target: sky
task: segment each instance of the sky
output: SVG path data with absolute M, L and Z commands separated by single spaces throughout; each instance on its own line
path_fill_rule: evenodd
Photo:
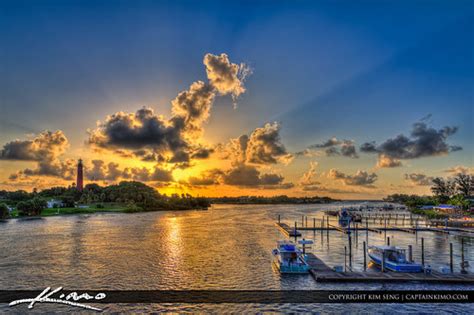
M 252 195 L 328 196 L 347 199 L 378 199 L 393 193 L 429 194 L 432 177 L 450 177 L 459 172 L 472 173 L 474 168 L 473 120 L 474 68 L 473 52 L 474 4 L 470 1 L 127 1 L 4 1 L 0 5 L 0 187 L 8 190 L 41 188 L 73 184 L 77 159 L 84 159 L 86 183 L 110 184 L 125 180 L 143 181 L 164 193 L 188 193 L 201 196 Z

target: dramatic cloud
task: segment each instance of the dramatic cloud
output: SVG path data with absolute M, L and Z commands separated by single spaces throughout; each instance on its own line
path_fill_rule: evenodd
M 93 181 L 109 181 L 113 182 L 121 180 L 133 180 L 145 182 L 169 182 L 173 180 L 172 172 L 161 168 L 157 164 L 152 170 L 145 167 L 137 167 L 120 169 L 119 164 L 112 162 L 107 164 L 101 160 L 92 160 L 91 162 L 92 166 L 85 165 L 85 175 L 88 180 Z
M 235 166 L 223 173 L 221 177 L 223 184 L 235 186 L 248 187 L 275 188 L 275 189 L 279 188 L 284 189 L 293 187 L 293 185 L 289 183 L 283 183 L 284 178 L 280 175 L 276 174 L 261 174 L 259 170 L 255 167 L 250 165 L 241 164 Z
M 428 186 L 432 185 L 432 180 L 435 178 L 431 177 L 430 177 L 424 174 L 418 173 L 411 173 L 409 174 L 405 174 L 404 176 L 407 181 L 411 182 L 411 184 L 418 186 Z
M 202 125 L 209 118 L 211 109 L 215 96 L 215 91 L 212 86 L 201 81 L 197 81 L 192 84 L 188 90 L 180 93 L 172 102 L 172 112 L 175 117 L 184 120 L 178 124 L 182 124 L 183 128 L 187 133 L 189 135 L 200 135 L 202 129 Z
M 373 183 L 377 180 L 378 176 L 374 173 L 370 174 L 368 172 L 359 170 L 353 175 L 348 175 L 341 172 L 336 169 L 330 169 L 328 176 L 329 178 L 334 179 L 341 180 L 345 185 L 360 186 L 373 187 Z
M 66 151 L 69 145 L 67 138 L 62 131 L 59 130 L 54 132 L 48 131 L 44 131 L 33 138 L 29 140 L 15 140 L 5 144 L 0 152 L 0 159 L 9 160 L 38 161 L 43 161 L 47 160 L 51 161 L 55 160 Z
M 30 139 L 26 140 L 16 140 L 6 143 L 0 153 L 0 159 L 6 160 L 27 161 L 33 161 L 37 163 L 36 168 L 32 169 L 28 168 L 10 175 L 10 180 L 15 180 L 22 179 L 33 176 L 47 176 L 60 177 L 64 179 L 72 179 L 74 174 L 74 161 L 67 160 L 63 162 L 59 159 L 64 153 L 69 146 L 68 140 L 62 131 L 59 130 L 54 132 L 48 131 L 44 131 Z
M 223 153 L 225 158 L 229 158 L 235 163 L 239 163 L 243 164 L 247 163 L 263 165 L 281 163 L 287 164 L 292 160 L 293 156 L 289 153 L 281 142 L 280 133 L 280 126 L 277 122 L 265 124 L 263 127 L 255 129 L 249 136 L 243 135 L 238 138 L 230 140 L 229 144 L 220 148 Z
M 360 148 L 361 151 L 367 153 L 379 153 L 379 158 L 378 167 L 393 167 L 402 165 L 400 160 L 413 159 L 432 156 L 437 156 L 447 154 L 450 152 L 462 150 L 460 146 L 451 146 L 446 141 L 448 137 L 456 133 L 458 129 L 457 127 L 451 127 L 447 126 L 438 130 L 428 126 L 423 122 L 416 122 L 413 126 L 410 136 L 400 135 L 387 140 L 378 146 L 373 142 L 364 143 Z
M 203 124 L 208 120 L 214 100 L 217 94 L 222 95 L 231 95 L 234 99 L 246 91 L 243 85 L 244 77 L 249 74 L 248 68 L 243 64 L 239 65 L 231 63 L 225 53 L 218 56 L 208 54 L 204 58 L 209 83 L 198 81 L 192 83 L 188 90 L 182 91 L 171 103 L 172 116 L 168 119 L 160 115 L 155 114 L 151 108 L 143 108 L 134 113 L 118 112 L 107 117 L 104 122 L 99 122 L 96 129 L 89 131 L 89 143 L 97 148 L 110 150 L 122 156 L 134 156 L 139 157 L 144 161 L 150 161 L 174 163 L 179 163 L 180 167 L 189 166 L 192 158 L 198 159 L 207 158 L 212 151 L 210 148 L 206 148 L 198 141 L 203 131 Z
M 197 177 L 192 176 L 183 184 L 187 184 L 193 186 L 227 185 L 249 188 L 270 189 L 287 189 L 295 186 L 291 183 L 284 183 L 284 179 L 281 175 L 270 173 L 261 173 L 255 166 L 242 164 L 238 164 L 231 167 L 231 168 L 224 171 L 217 169 L 206 170 Z
M 350 140 L 339 140 L 335 137 L 333 137 L 322 143 L 309 146 L 307 150 L 318 149 L 324 149 L 326 156 L 341 156 L 353 158 L 357 158 L 359 157 L 355 148 L 354 141 Z M 297 153 L 298 156 L 305 152 L 305 151 Z
M 248 75 L 251 74 L 251 70 L 244 64 L 237 65 L 230 62 L 227 54 L 223 53 L 219 56 L 210 54 L 206 54 L 204 58 L 204 64 L 206 67 L 207 76 L 212 86 L 222 95 L 230 94 L 235 98 L 245 92 L 243 82 Z

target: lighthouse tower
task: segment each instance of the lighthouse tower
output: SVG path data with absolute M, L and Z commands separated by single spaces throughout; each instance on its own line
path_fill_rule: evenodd
M 77 167 L 77 175 L 76 188 L 78 191 L 82 191 L 83 189 L 83 166 L 82 161 L 83 160 L 79 159 Z

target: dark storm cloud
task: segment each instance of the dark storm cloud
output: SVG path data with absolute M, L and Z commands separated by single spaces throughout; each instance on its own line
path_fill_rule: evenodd
M 326 156 L 341 156 L 353 158 L 357 158 L 359 157 L 353 141 L 351 140 L 339 140 L 335 137 L 333 137 L 320 144 L 315 144 L 310 146 L 305 150 L 320 149 L 324 149 Z M 297 155 L 305 155 L 303 150 L 303 152 L 298 152 Z
M 360 186 L 373 187 L 373 183 L 377 180 L 378 176 L 374 173 L 370 174 L 368 172 L 359 170 L 353 175 L 348 175 L 335 169 L 331 169 L 329 172 L 328 177 L 334 179 L 340 180 L 346 185 Z
M 449 145 L 446 141 L 448 137 L 456 133 L 458 129 L 457 127 L 451 127 L 447 126 L 438 130 L 428 126 L 423 122 L 416 122 L 413 126 L 410 136 L 400 135 L 387 140 L 378 146 L 373 142 L 366 143 L 361 146 L 360 151 L 368 153 L 379 153 L 379 165 L 387 165 L 392 166 L 396 164 L 400 165 L 402 164 L 397 160 L 412 159 L 447 154 L 450 152 L 462 150 L 462 147 Z M 380 158 L 384 158 L 388 161 L 392 161 L 394 163 L 381 163 Z

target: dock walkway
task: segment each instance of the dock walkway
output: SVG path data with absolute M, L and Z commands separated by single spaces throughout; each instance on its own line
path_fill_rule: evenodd
M 418 273 L 397 273 L 388 271 L 384 272 L 371 271 L 363 272 L 336 272 L 328 266 L 319 258 L 312 253 L 308 253 L 306 259 L 311 268 L 310 273 L 317 282 L 408 282 L 417 281 L 422 282 L 445 283 L 470 284 L 474 284 L 474 274 L 467 274 L 453 273 L 445 274 L 435 271 L 430 274 Z

